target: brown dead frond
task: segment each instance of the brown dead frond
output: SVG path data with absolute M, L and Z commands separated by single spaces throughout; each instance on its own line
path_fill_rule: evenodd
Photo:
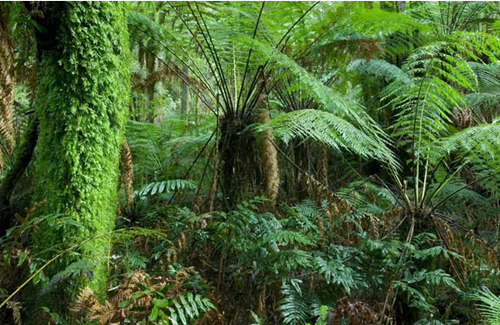
M 8 301 L 6 307 L 12 310 L 12 316 L 14 321 L 14 325 L 21 325 L 21 312 L 22 306 L 20 302 L 14 301 Z
M 327 317 L 327 324 L 332 325 L 338 325 L 342 324 L 347 321 L 350 324 L 365 325 L 372 324 L 376 324 L 378 320 L 377 314 L 373 312 L 367 304 L 361 301 L 351 301 L 346 296 L 340 300 L 335 309 L 329 311 Z
M 14 140 L 14 129 L 12 115 L 12 110 L 14 102 L 14 58 L 13 47 L 8 29 L 8 16 L 5 5 L 0 5 L 0 141 L 5 143 L 5 151 L 2 145 L 0 145 L 0 173 L 6 161 L 5 156 L 12 153 L 15 141 Z
M 183 285 L 197 272 L 191 267 L 187 267 L 179 270 L 172 277 L 162 276 L 158 276 L 151 278 L 143 271 L 136 272 L 130 277 L 124 276 L 120 285 L 110 290 L 110 298 L 103 303 L 101 303 L 96 299 L 93 291 L 87 287 L 82 290 L 73 304 L 70 309 L 74 314 L 76 318 L 88 321 L 98 321 L 100 325 L 113 324 L 121 324 L 126 318 L 143 319 L 147 319 L 153 299 L 151 295 L 143 291 L 142 288 L 146 287 L 153 292 L 161 290 L 168 285 L 171 285 L 165 295 L 168 299 L 175 298 L 180 294 L 184 294 Z M 218 315 L 212 314 L 206 319 L 216 319 Z M 126 301 L 127 303 L 121 304 Z
M 458 128 L 460 129 L 464 129 L 473 125 L 473 116 L 472 109 L 468 108 L 455 108 L 453 111 L 453 121 Z
M 168 258 L 168 262 L 170 263 L 177 262 L 179 256 L 181 256 L 187 246 L 188 242 L 188 238 L 185 232 L 182 232 L 177 238 L 174 242 L 172 247 L 170 256 Z
M 140 287 L 136 284 L 148 285 L 144 271 L 140 271 L 133 274 L 131 278 L 126 278 L 110 299 L 101 304 L 95 297 L 94 293 L 91 289 L 87 287 L 82 290 L 74 303 L 69 309 L 74 312 L 76 317 L 89 321 L 97 321 L 102 325 L 117 323 L 121 323 L 135 306 L 142 306 L 147 310 L 151 301 L 151 297 L 146 294 L 136 298 L 132 299 L 133 295 L 141 291 Z M 132 302 L 126 306 L 120 308 L 120 302 L 125 300 L 132 300 Z
M 123 182 L 125 189 L 127 204 L 129 207 L 132 202 L 132 187 L 134 175 L 133 167 L 132 154 L 130 147 L 127 140 L 125 139 L 123 146 L 121 150 L 120 164 L 121 178 L 121 182 Z
M 69 309 L 74 312 L 80 317 L 85 318 L 94 319 L 95 315 L 99 315 L 101 311 L 102 307 L 98 300 L 94 297 L 94 293 L 89 287 L 85 287 L 79 294 L 77 298 L 73 304 Z

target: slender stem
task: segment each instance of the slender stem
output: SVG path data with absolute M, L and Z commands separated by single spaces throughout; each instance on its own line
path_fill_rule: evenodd
M 182 51 L 187 57 L 189 61 L 191 61 L 198 71 L 196 71 L 184 60 L 174 51 L 170 49 L 170 47 L 166 45 L 160 40 L 155 37 L 144 30 L 136 26 L 131 26 L 141 32 L 145 35 L 149 37 L 176 58 L 185 66 L 190 70 L 190 72 L 197 76 L 201 82 L 205 85 L 206 89 L 213 95 L 213 91 L 210 87 L 208 81 L 203 76 L 203 74 L 196 62 L 178 42 L 174 38 L 174 42 Z M 160 58 L 157 55 L 156 58 Z
M 461 187 L 443 199 L 437 204 L 432 208 L 431 212 L 433 212 L 442 204 L 459 192 L 471 185 L 483 180 L 497 175 L 500 174 L 500 171 L 493 173 L 493 174 L 482 177 L 472 182 Z
M 201 11 L 200 10 L 197 2 L 194 3 L 198 11 L 201 21 L 202 21 L 206 31 L 208 41 L 210 42 L 213 54 L 215 60 L 214 60 L 219 69 L 222 82 L 221 86 L 224 88 L 229 103 L 229 107 L 234 112 L 234 107 L 232 97 L 229 88 L 229 84 L 226 79 L 225 75 L 217 49 L 214 43 L 208 27 Z M 195 17 L 195 18 L 197 22 L 197 18 Z M 188 1 L 189 8 L 190 6 Z
M 183 178 L 184 180 L 188 176 L 194 166 L 197 162 L 201 155 L 212 139 L 216 133 L 216 131 L 213 131 L 210 137 L 201 149 L 200 151 L 195 158 L 193 162 L 185 174 Z M 172 195 L 167 203 L 168 206 L 172 201 L 176 195 L 178 191 L 178 189 L 176 189 Z
M 429 167 L 429 149 L 427 152 L 425 168 L 424 169 L 424 173 L 422 190 L 421 201 L 419 204 L 417 201 L 417 205 L 418 203 L 421 208 L 422 206 L 422 204 L 425 198 L 426 190 L 427 179 Z
M 185 20 L 179 13 L 175 7 L 170 3 L 169 4 L 172 9 L 176 12 L 186 28 L 194 39 L 198 45 L 214 78 L 219 89 L 220 89 L 221 82 L 219 79 L 220 75 L 215 72 L 212 61 L 207 54 L 204 46 L 200 42 L 192 30 L 189 25 Z M 200 25 L 198 20 L 191 7 L 188 2 L 188 7 L 189 7 L 194 17 L 198 27 L 212 55 L 212 59 L 214 60 L 210 45 L 207 40 L 204 32 Z M 229 106 L 225 96 L 222 96 L 227 108 Z M 225 110 L 222 111 L 226 113 Z M 217 69 L 217 64 L 216 67 Z
M 241 95 L 243 92 L 245 82 L 248 71 L 248 70 L 253 49 L 253 44 L 252 44 L 249 50 L 246 61 L 245 68 L 243 76 L 241 85 L 236 104 L 237 109 L 239 108 L 240 98 L 241 100 Z M 252 39 L 253 41 L 256 37 L 257 33 L 265 3 L 263 0 L 255 26 Z
M 243 105 L 243 111 L 247 106 L 248 100 L 252 97 L 252 93 L 254 93 L 254 88 L 258 81 L 259 76 L 261 72 L 263 73 L 268 64 L 270 63 L 272 55 L 266 61 L 263 65 L 259 66 L 259 67 L 254 75 L 252 82 Z M 317 1 L 302 14 L 292 25 L 282 37 L 279 41 L 275 46 L 275 50 L 277 50 L 285 39 L 288 37 L 291 32 L 295 27 L 315 6 L 319 4 L 319 1 Z M 265 75 L 264 79 L 268 79 L 271 72 L 270 71 Z M 260 92 L 258 92 L 255 97 L 259 98 Z M 250 104 L 248 107 L 252 107 Z M 250 113 L 246 113 L 247 116 Z
M 429 199 L 429 202 L 432 203 L 432 200 L 453 178 L 463 167 L 465 165 L 461 165 L 452 173 L 449 174 L 447 178 L 446 177 L 440 185 L 440 186 L 436 188 L 436 189 L 433 193 Z
M 111 234 L 126 230 L 127 229 L 118 229 L 120 230 L 115 230 L 111 232 L 106 233 L 102 233 L 90 238 L 88 238 L 78 243 L 73 245 L 66 249 L 62 251 L 49 260 L 37 270 L 25 281 L 11 294 L 0 304 L 0 310 L 4 306 L 21 290 L 32 280 L 46 268 L 56 260 L 79 246 L 89 241 L 94 240 L 100 237 L 106 236 Z

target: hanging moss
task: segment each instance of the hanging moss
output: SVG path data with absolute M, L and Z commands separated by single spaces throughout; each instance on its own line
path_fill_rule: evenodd
M 120 149 L 123 140 L 124 126 L 128 109 L 129 77 L 129 58 L 126 25 L 121 3 L 112 2 L 65 2 L 56 9 L 46 11 L 53 15 L 46 19 L 56 31 L 56 40 L 52 47 L 43 49 L 37 93 L 36 110 L 40 123 L 35 165 L 36 171 L 36 200 L 46 200 L 41 213 L 69 217 L 83 226 L 79 227 L 69 225 L 58 228 L 45 225 L 39 228 L 34 245 L 47 258 L 57 254 L 49 248 L 62 243 L 67 245 L 100 234 L 113 231 L 117 199 L 116 194 Z M 50 277 L 75 261 L 84 260 L 94 267 L 84 276 L 79 276 L 76 283 L 60 284 L 64 288 L 47 296 L 40 305 L 46 304 L 56 310 L 65 311 L 73 296 L 85 285 L 89 285 L 102 299 L 105 295 L 107 278 L 106 259 L 109 249 L 109 238 L 101 237 L 81 245 L 78 251 L 81 255 L 68 255 L 48 268 L 46 274 Z M 57 5 L 49 2 L 48 7 Z

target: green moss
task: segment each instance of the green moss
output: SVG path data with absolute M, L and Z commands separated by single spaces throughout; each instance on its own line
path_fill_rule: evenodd
M 35 239 L 34 248 L 42 252 L 57 244 L 74 242 L 113 230 L 117 200 L 116 195 L 120 147 L 122 143 L 129 96 L 129 59 L 126 24 L 121 4 L 108 2 L 65 2 L 61 10 L 57 11 L 59 23 L 55 48 L 42 53 L 36 104 L 36 113 L 40 120 L 39 139 L 36 151 L 36 200 L 46 200 L 41 213 L 54 214 L 72 218 L 84 227 L 66 226 L 61 227 L 41 226 Z M 109 248 L 109 238 L 103 237 L 84 243 L 77 252 L 82 255 L 71 255 L 56 263 L 48 269 L 48 276 L 53 275 L 80 258 L 96 264 L 93 275 L 82 279 L 58 293 L 59 306 L 54 308 L 64 310 L 70 299 L 65 299 L 78 293 L 82 286 L 89 284 L 102 299 L 105 295 L 107 278 L 106 259 Z M 53 256 L 55 252 L 45 253 L 46 258 Z

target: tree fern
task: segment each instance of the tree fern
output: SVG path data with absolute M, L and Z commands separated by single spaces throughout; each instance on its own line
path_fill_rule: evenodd
M 382 78 L 389 82 L 396 80 L 401 80 L 401 82 L 411 82 L 411 78 L 397 66 L 388 62 L 384 60 L 379 59 L 363 60 L 359 59 L 353 61 L 348 67 L 348 71 L 356 71 L 357 73 L 375 76 L 376 77 Z
M 393 126 L 393 136 L 400 139 L 401 144 L 411 144 L 415 152 L 419 150 L 420 146 L 435 141 L 445 135 L 449 135 L 449 126 L 453 109 L 467 106 L 463 96 L 455 85 L 469 91 L 477 90 L 480 82 L 485 83 L 489 78 L 480 67 L 483 63 L 474 49 L 494 62 L 499 46 L 492 37 L 481 33 L 456 32 L 444 40 L 434 42 L 420 47 L 410 55 L 401 69 L 382 61 L 375 60 L 371 62 L 356 61 L 351 65 L 351 69 L 363 73 L 367 73 L 384 78 L 391 82 L 381 94 L 383 101 L 396 112 L 396 121 Z M 470 63 L 469 59 L 476 60 L 480 63 Z
M 294 137 L 309 137 L 317 141 L 321 141 L 335 149 L 347 149 L 363 156 L 377 159 L 395 168 L 398 164 L 389 148 L 389 140 L 378 124 L 369 116 L 361 105 L 354 100 L 327 86 L 318 80 L 307 71 L 286 55 L 264 44 L 253 41 L 252 43 L 263 57 L 270 61 L 276 66 L 277 74 L 291 76 L 290 89 L 299 89 L 321 106 L 321 111 L 304 109 L 299 111 L 282 114 L 278 116 L 278 120 L 273 119 L 270 124 L 266 126 L 281 129 L 276 131 L 278 135 L 283 136 L 288 140 Z M 290 127 L 291 131 L 285 132 Z

